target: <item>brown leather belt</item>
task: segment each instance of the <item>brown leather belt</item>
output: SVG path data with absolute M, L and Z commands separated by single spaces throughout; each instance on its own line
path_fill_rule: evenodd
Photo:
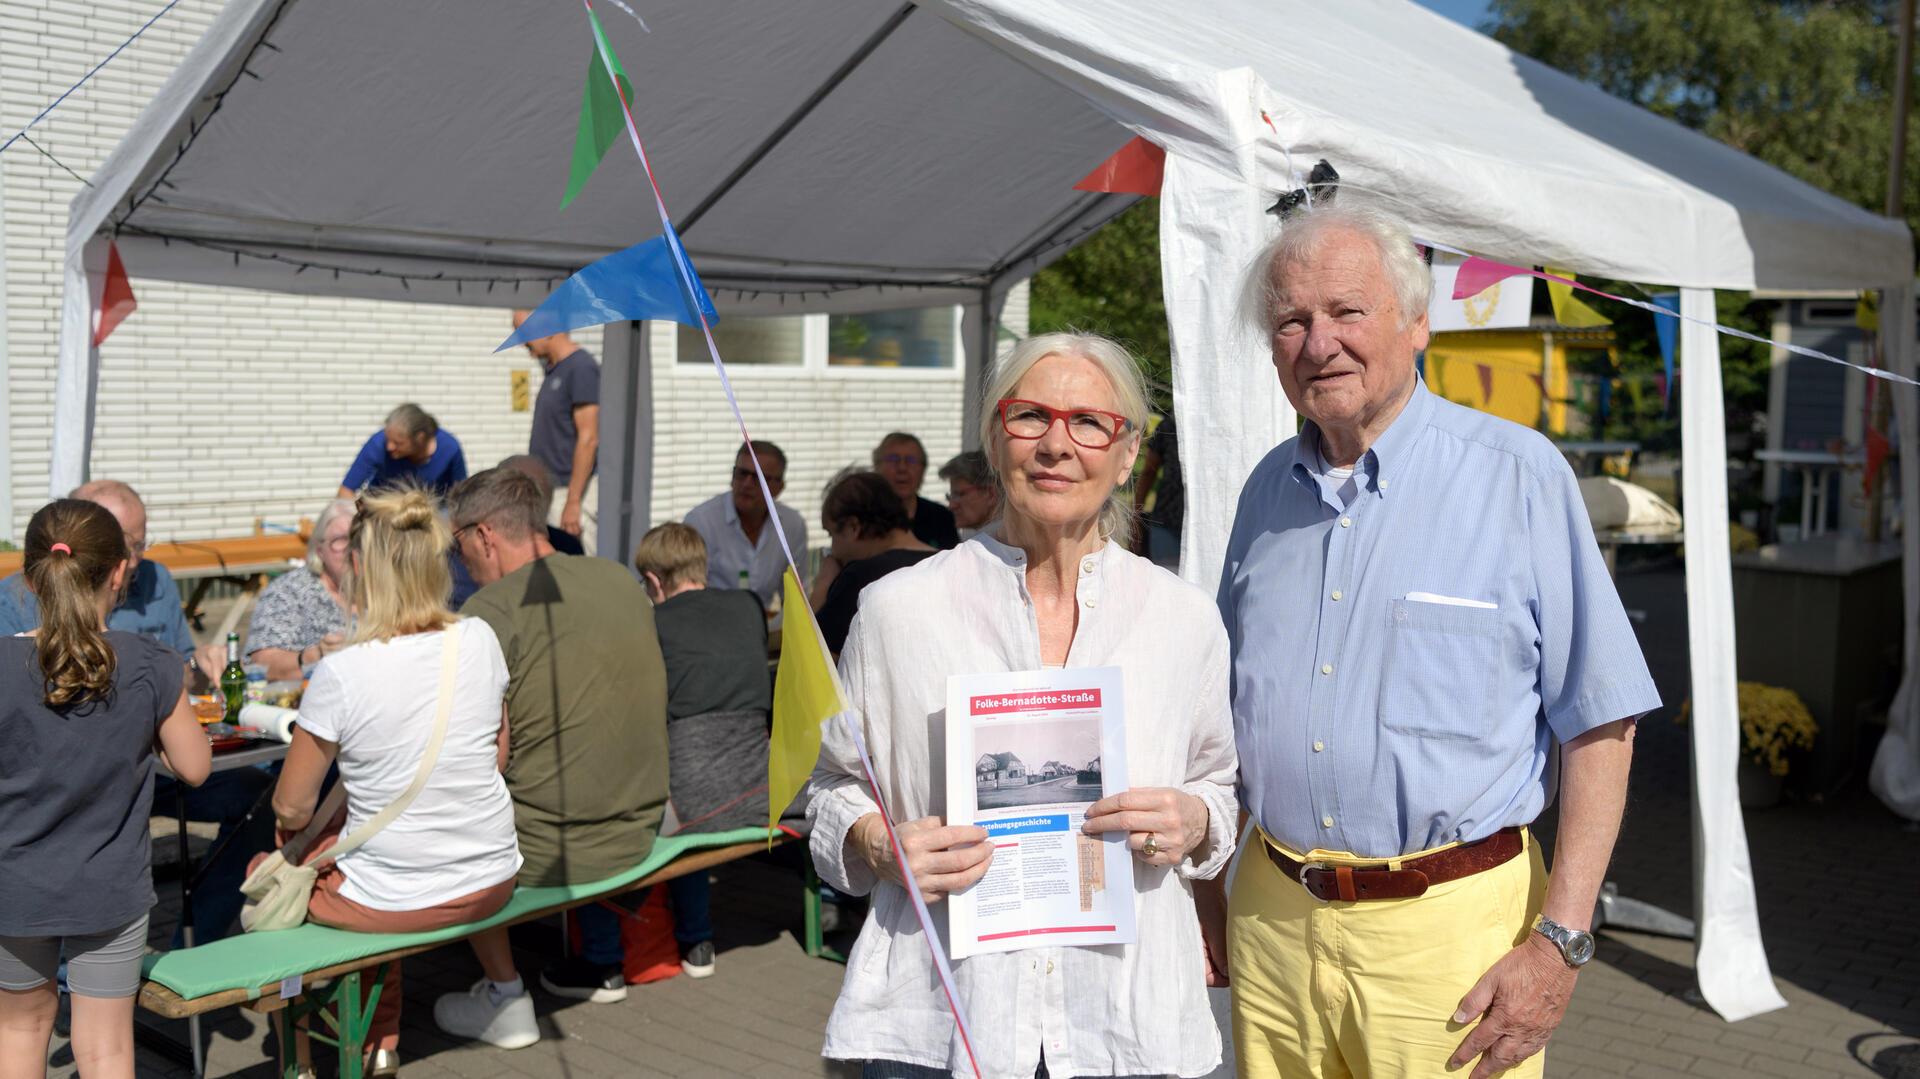
M 1431 886 L 1470 876 L 1500 866 L 1522 852 L 1524 844 L 1519 827 L 1509 827 L 1483 840 L 1400 862 L 1401 868 L 1336 866 L 1325 863 L 1297 861 L 1276 849 L 1270 842 L 1260 842 L 1271 861 L 1288 877 L 1299 882 L 1307 891 L 1322 902 L 1397 899 L 1421 896 Z

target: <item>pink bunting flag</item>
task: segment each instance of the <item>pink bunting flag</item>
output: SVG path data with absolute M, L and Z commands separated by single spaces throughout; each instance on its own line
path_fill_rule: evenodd
M 1452 299 L 1459 300 L 1474 296 L 1500 281 L 1519 275 L 1536 275 L 1533 270 L 1494 261 L 1471 255 L 1461 263 L 1456 273 Z

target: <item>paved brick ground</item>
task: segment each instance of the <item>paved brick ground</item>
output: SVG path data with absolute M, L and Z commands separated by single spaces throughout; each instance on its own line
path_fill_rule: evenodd
M 1691 943 L 1609 930 L 1550 1049 L 1548 1075 L 1560 1077 L 1920 1076 L 1920 838 L 1870 798 L 1858 777 L 1841 796 L 1748 814 L 1747 820 L 1768 954 L 1788 1009 L 1732 1025 L 1720 1020 L 1692 996 Z M 478 969 L 464 949 L 445 949 L 408 962 L 404 1074 L 415 1079 L 635 1076 L 846 1076 L 818 1059 L 820 1033 L 839 984 L 841 967 L 804 957 L 796 939 L 800 918 L 799 890 L 791 871 L 755 861 L 720 868 L 714 893 L 720 952 L 716 977 L 697 982 L 684 978 L 633 990 L 624 1004 L 596 1007 L 535 994 L 546 1041 L 514 1053 L 451 1044 L 431 1028 L 433 996 L 468 985 Z M 1642 724 L 1628 817 L 1613 874 L 1623 892 L 1685 912 L 1691 908 L 1686 730 L 1672 723 L 1670 707 Z M 1674 570 L 1623 575 L 1620 587 L 1630 606 L 1647 611 L 1641 636 L 1669 706 L 1685 697 L 1685 624 L 1680 578 Z M 273 1049 L 262 1022 L 235 1010 L 208 1024 L 209 1075 L 270 1076 Z M 551 928 L 533 927 L 515 938 L 530 973 L 554 937 Z M 162 1054 L 141 1049 L 140 1075 L 183 1077 L 188 1070 Z M 53 1074 L 63 1079 L 74 1073 L 64 1045 L 56 1045 Z M 171 931 L 164 903 L 155 937 Z

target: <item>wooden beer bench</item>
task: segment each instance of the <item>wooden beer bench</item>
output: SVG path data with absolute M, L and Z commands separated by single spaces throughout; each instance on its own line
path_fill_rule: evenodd
M 381 934 L 349 932 L 309 923 L 284 931 L 235 935 L 216 942 L 147 957 L 139 1004 L 164 1018 L 182 1019 L 237 1005 L 271 1016 L 279 1046 L 279 1070 L 284 1079 L 296 1079 L 309 1037 L 337 1047 L 341 1079 L 362 1079 L 367 1037 L 388 964 L 473 936 L 481 931 L 537 919 L 768 850 L 796 834 L 785 829 L 748 828 L 725 832 L 661 836 L 643 864 L 616 876 L 588 884 L 518 889 L 503 909 L 483 921 L 422 933 Z M 363 981 L 371 987 L 364 1005 L 361 999 Z

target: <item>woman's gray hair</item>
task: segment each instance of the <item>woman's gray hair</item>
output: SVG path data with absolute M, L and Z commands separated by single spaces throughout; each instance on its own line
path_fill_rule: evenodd
M 317 577 L 324 577 L 324 566 L 320 556 L 325 534 L 331 522 L 343 516 L 350 518 L 356 513 L 356 502 L 351 499 L 333 499 L 325 506 L 316 519 L 308 543 L 306 557 L 306 568 Z
M 1008 442 L 997 410 L 997 402 L 1010 395 L 1016 385 L 1039 361 L 1054 355 L 1082 358 L 1098 368 L 1112 387 L 1120 413 L 1128 419 L 1129 429 L 1115 444 L 1116 448 L 1130 439 L 1137 445 L 1147 421 L 1149 406 L 1145 382 L 1135 358 L 1120 343 L 1096 334 L 1059 332 L 1030 336 L 1020 341 L 996 364 L 985 387 L 980 415 L 979 439 L 997 480 L 1001 471 L 999 457 Z M 1129 472 L 1114 489 L 1100 517 L 1100 533 L 1105 538 L 1130 536 L 1135 514 L 1130 499 L 1122 493 L 1133 478 Z M 1004 499 L 1005 483 L 1000 480 L 1003 519 L 1012 506 Z
M 398 426 L 412 438 L 430 437 L 437 434 L 438 428 L 437 420 L 418 405 L 413 403 L 403 403 L 390 412 L 385 421 L 386 426 Z
M 1364 203 L 1350 203 L 1343 199 L 1318 209 L 1294 213 L 1283 226 L 1279 236 L 1263 248 L 1248 267 L 1241 299 L 1243 319 L 1269 339 L 1274 329 L 1273 316 L 1280 295 L 1274 279 L 1276 269 L 1306 261 L 1326 234 L 1339 231 L 1361 234 L 1376 247 L 1381 267 L 1399 307 L 1400 324 L 1403 328 L 1428 311 L 1432 289 L 1432 276 L 1406 225 L 1394 216 Z

